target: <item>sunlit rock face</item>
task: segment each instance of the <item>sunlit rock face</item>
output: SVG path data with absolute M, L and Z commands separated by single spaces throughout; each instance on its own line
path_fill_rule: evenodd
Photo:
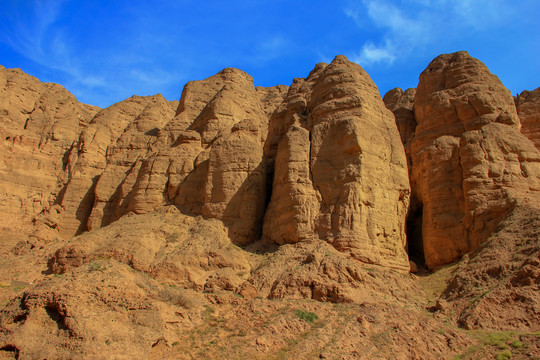
M 432 268 L 449 262 L 474 249 L 492 233 L 520 199 L 534 202 L 538 192 L 538 151 L 526 136 L 534 140 L 534 125 L 521 126 L 512 95 L 484 65 L 464 52 L 438 56 L 423 72 L 417 89 L 389 91 L 383 102 L 368 74 L 359 66 L 338 55 L 330 64 L 317 64 L 308 77 L 295 79 L 290 87 L 254 88 L 252 77 L 240 70 L 228 68 L 211 77 L 186 84 L 179 102 L 165 100 L 161 95 L 131 98 L 103 109 L 81 104 L 61 87 L 42 83 L 22 73 L 4 69 L 3 125 L 6 169 L 18 161 L 45 169 L 35 188 L 27 184 L 38 175 L 9 177 L 6 171 L 4 183 L 15 195 L 5 195 L 6 221 L 21 227 L 24 221 L 34 224 L 26 229 L 38 242 L 79 234 L 111 224 L 127 214 L 144 214 L 172 204 L 185 214 L 222 221 L 232 242 L 244 246 L 261 240 L 278 245 L 320 240 L 360 261 L 405 270 L 409 268 L 407 252 Z M 535 124 L 537 96 L 535 91 L 521 94 L 515 101 L 526 124 Z
M 425 260 L 431 268 L 454 261 L 467 252 L 473 250 L 489 236 L 506 217 L 520 199 L 534 202 L 538 195 L 539 185 L 539 155 L 532 142 L 520 133 L 520 123 L 511 93 L 500 82 L 483 63 L 463 52 L 439 56 L 431 62 L 421 75 L 414 102 L 414 112 L 417 125 L 411 145 L 412 170 L 411 175 L 411 184 L 415 195 L 423 206 L 422 231 Z
M 272 196 L 265 218 L 263 235 L 278 244 L 293 243 L 315 237 L 331 243 L 338 250 L 350 253 L 353 257 L 369 263 L 376 263 L 399 268 L 408 268 L 405 251 L 405 237 L 404 220 L 408 205 L 410 192 L 408 183 L 406 159 L 392 115 L 384 106 L 376 87 L 363 69 L 339 55 L 330 65 L 319 64 L 306 79 L 295 79 L 284 102 L 271 119 L 269 136 L 266 145 L 267 156 L 274 165 L 274 176 Z
M 537 149 L 540 149 L 540 87 L 532 91 L 524 91 L 515 98 L 515 102 L 521 124 L 521 132 L 534 143 Z

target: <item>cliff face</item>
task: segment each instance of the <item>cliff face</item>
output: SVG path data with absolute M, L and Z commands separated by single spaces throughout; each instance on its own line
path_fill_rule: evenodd
M 308 78 L 297 82 L 299 86 L 291 88 L 281 113 L 271 119 L 270 128 L 285 130 L 283 134 L 274 134 L 266 147 L 268 156 L 271 163 L 276 141 L 277 147 L 274 164 L 274 178 L 272 196 L 265 219 L 264 236 L 279 244 L 295 243 L 304 239 L 316 237 L 331 243 L 338 250 L 348 252 L 354 257 L 365 262 L 383 264 L 406 269 L 404 216 L 407 210 L 410 190 L 407 181 L 406 159 L 391 114 L 385 109 L 375 86 L 367 74 L 357 65 L 349 62 L 343 57 L 338 57 L 329 65 L 319 65 Z M 387 139 L 381 143 L 375 139 Z
M 364 70 L 340 55 L 329 65 L 319 63 L 307 79 L 296 79 L 291 87 L 254 88 L 252 78 L 240 70 L 227 69 L 205 80 L 187 83 L 178 106 L 157 95 L 152 97 L 134 97 L 97 112 L 63 155 L 62 177 L 66 179 L 54 202 L 57 206 L 53 209 L 43 207 L 43 222 L 62 235 L 70 236 L 107 225 L 129 212 L 144 213 L 172 203 L 184 213 L 222 220 L 233 243 L 247 246 L 262 238 L 277 244 L 294 243 L 308 239 L 320 239 L 364 262 L 381 264 L 408 270 L 404 219 L 409 203 L 409 189 L 405 156 L 392 115 L 385 107 L 374 84 Z
M 211 77 L 186 84 L 179 101 L 168 101 L 161 96 L 133 97 L 104 109 L 82 104 L 58 84 L 44 84 L 18 70 L 0 69 L 0 260 L 0 287 L 26 286 L 25 291 L 0 292 L 0 300 L 12 299 L 0 313 L 0 351 L 23 357 L 99 357 L 104 343 L 113 354 L 138 358 L 176 358 L 180 348 L 192 357 L 221 358 L 243 345 L 245 358 L 277 355 L 297 339 L 307 349 L 320 348 L 320 357 L 331 348 L 349 360 L 366 353 L 367 358 L 453 358 L 471 339 L 449 327 L 447 334 L 433 333 L 449 320 L 463 328 L 540 331 L 538 223 L 540 219 L 540 153 L 538 149 L 538 89 L 514 97 L 481 62 L 461 52 L 436 57 L 421 75 L 417 89 L 394 89 L 381 98 L 369 75 L 359 66 L 338 55 L 330 64 L 319 63 L 306 78 L 294 79 L 291 85 L 255 89 L 252 78 L 241 70 L 228 68 Z M 408 274 L 420 264 L 435 269 L 458 260 L 451 268 L 423 278 Z M 306 305 L 297 319 L 286 318 L 290 307 L 272 299 Z M 324 320 L 312 326 L 302 319 L 311 311 L 321 311 Z M 219 341 L 219 348 L 195 354 L 198 345 Z M 299 351 L 290 358 L 314 358 L 312 351 Z M 438 279 L 436 295 L 431 294 L 430 279 Z M 248 334 L 229 333 L 245 326 Z M 414 336 L 420 347 L 408 347 Z M 437 314 L 425 316 L 426 307 Z
M 540 87 L 532 91 L 524 91 L 515 98 L 515 103 L 521 123 L 521 132 L 534 143 L 537 149 L 540 149 Z
M 165 205 L 175 205 L 182 213 L 222 220 L 233 243 L 245 246 L 262 240 L 279 245 L 319 239 L 363 262 L 407 269 L 407 254 L 432 268 L 454 261 L 486 240 L 519 201 L 535 203 L 539 188 L 539 155 L 534 146 L 538 91 L 522 93 L 515 101 L 498 79 L 479 61 L 462 52 L 436 57 L 421 75 L 417 89 L 390 91 L 382 102 L 375 85 L 362 68 L 339 55 L 331 64 L 318 64 L 306 79 L 295 79 L 291 87 L 254 88 L 252 77 L 237 69 L 226 69 L 207 79 L 186 84 L 180 102 L 168 102 L 162 96 L 133 97 L 103 110 L 76 102 L 72 95 L 56 84 L 43 84 L 17 70 L 1 69 L 5 85 L 2 92 L 3 174 L 3 228 L 22 229 L 34 237 L 29 246 L 61 236 L 67 237 L 110 224 L 128 213 L 144 214 Z
M 475 249 L 491 235 L 519 202 L 538 203 L 540 179 L 539 156 L 532 143 L 520 131 L 520 122 L 511 94 L 487 68 L 483 63 L 471 57 L 465 52 L 442 55 L 433 60 L 421 75 L 414 99 L 414 122 L 411 118 L 411 103 L 400 104 L 402 96 L 397 89 L 387 94 L 387 106 L 396 113 L 396 120 L 406 147 L 410 144 L 411 160 L 410 169 L 414 200 L 422 210 L 415 216 L 421 216 L 423 249 L 426 263 L 430 268 L 446 264 Z M 399 125 L 405 121 L 417 123 L 416 127 Z
M 43 211 L 52 207 L 57 201 L 63 185 L 67 180 L 66 165 L 68 152 L 99 108 L 78 102 L 73 95 L 59 85 L 41 82 L 17 69 L 7 69 L 0 66 L 0 220 L 2 230 L 29 235 L 41 229 L 29 226 L 34 218 Z M 49 222 L 52 227 L 57 226 Z
M 162 96 L 134 97 L 102 110 L 79 103 L 59 85 L 43 84 L 19 71 L 2 69 L 4 81 L 2 126 L 3 142 L 4 224 L 32 233 L 36 241 L 74 235 L 107 225 L 129 213 L 145 213 L 171 203 L 184 213 L 222 220 L 234 244 L 249 245 L 261 239 L 280 245 L 318 238 L 359 260 L 405 269 L 407 265 L 406 247 L 416 260 L 433 267 L 454 261 L 483 242 L 521 199 L 534 201 L 538 193 L 538 153 L 526 136 L 535 142 L 536 91 L 523 93 L 515 101 L 498 79 L 479 61 L 462 52 L 437 57 L 423 72 L 417 89 L 395 89 L 386 94 L 384 101 L 395 117 L 385 108 L 372 81 L 363 69 L 339 55 L 331 64 L 318 64 L 306 79 L 296 79 L 290 87 L 254 88 L 252 77 L 237 69 L 226 69 L 205 80 L 187 83 L 179 103 L 167 101 Z M 24 226 L 32 219 L 34 227 Z M 404 233 L 409 230 L 409 245 Z

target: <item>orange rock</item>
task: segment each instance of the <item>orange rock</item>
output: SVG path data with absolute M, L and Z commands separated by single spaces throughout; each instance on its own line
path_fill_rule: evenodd
M 540 149 L 540 87 L 532 91 L 524 91 L 518 95 L 515 101 L 516 106 L 521 123 L 521 132 L 534 143 L 537 149 Z
M 454 261 L 465 253 L 475 249 L 492 233 L 513 207 L 516 199 L 529 197 L 532 202 L 537 201 L 540 175 L 538 164 L 540 155 L 531 142 L 519 132 L 520 125 L 511 94 L 487 68 L 484 64 L 462 51 L 454 54 L 442 55 L 433 60 L 421 75 L 415 98 L 414 108 L 417 125 L 412 145 L 412 173 L 411 182 L 414 192 L 423 207 L 423 223 L 422 230 L 425 258 L 428 266 L 434 267 Z
M 381 264 L 402 269 L 409 269 L 405 251 L 405 234 L 404 217 L 408 207 L 409 189 L 405 156 L 392 115 L 384 106 L 376 87 L 362 68 L 339 55 L 330 65 L 318 64 L 307 79 L 297 79 L 292 85 L 284 104 L 270 120 L 270 131 L 265 148 L 270 164 L 274 163 L 274 178 L 272 196 L 265 219 L 264 236 L 279 244 L 296 242 L 315 237 L 331 243 L 337 249 L 351 254 L 355 258 L 365 262 Z
M 415 88 L 408 89 L 404 92 L 401 88 L 395 88 L 386 93 L 383 98 L 386 107 L 394 114 L 397 127 L 401 137 L 402 142 L 404 146 L 407 157 L 407 163 L 410 171 L 412 165 L 411 154 L 411 145 L 416 129 L 416 121 L 414 115 L 414 99 L 416 92 Z
M 66 172 L 67 156 L 72 146 L 99 108 L 81 103 L 70 93 L 60 85 L 49 83 L 43 83 L 17 69 L 6 69 L 0 65 L 0 223 L 0 229 L 22 234 L 30 235 L 34 230 L 29 223 L 37 216 L 51 208 L 61 194 L 61 190 L 68 177 Z M 52 239 L 58 235 L 56 226 L 49 223 L 41 225 L 50 230 Z

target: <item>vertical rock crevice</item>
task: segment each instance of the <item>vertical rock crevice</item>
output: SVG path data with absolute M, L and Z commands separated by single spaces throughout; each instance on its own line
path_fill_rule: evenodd
M 416 199 L 412 199 L 409 211 L 407 215 L 406 224 L 407 248 L 408 259 L 416 264 L 416 269 L 426 267 L 422 230 L 423 222 L 423 205 Z

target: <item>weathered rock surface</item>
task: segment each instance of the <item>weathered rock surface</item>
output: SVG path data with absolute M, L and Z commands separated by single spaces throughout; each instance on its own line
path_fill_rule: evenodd
M 40 229 L 29 226 L 33 218 L 45 209 L 51 208 L 56 201 L 63 185 L 67 178 L 65 171 L 67 153 L 99 108 L 78 102 L 73 95 L 59 85 L 50 83 L 43 83 L 17 69 L 6 69 L 0 65 L 0 222 L 0 228 L 5 231 L 29 235 Z M 56 227 L 54 223 L 49 222 L 45 227 Z
M 316 237 L 323 240 L 363 261 L 407 269 L 403 216 L 408 206 L 409 192 L 405 157 L 390 113 L 385 108 L 375 86 L 363 70 L 343 57 L 338 57 L 329 65 L 319 64 L 307 79 L 297 79 L 290 90 L 283 86 L 254 89 L 252 77 L 237 69 L 227 69 L 205 80 L 191 82 L 186 85 L 174 117 L 171 111 L 171 105 L 159 96 L 148 98 L 135 97 L 99 112 L 85 130 L 68 157 L 69 181 L 59 198 L 61 231 L 74 234 L 109 224 L 128 212 L 145 213 L 167 204 L 174 204 L 185 213 L 223 220 L 234 243 L 246 245 L 260 239 L 266 205 L 270 200 L 265 237 L 279 245 Z M 272 200 L 266 196 L 271 173 L 275 173 Z M 372 176 L 381 180 L 376 184 L 369 180 Z M 302 167 L 297 176 L 295 166 Z
M 501 230 L 493 235 L 473 254 L 465 259 L 456 267 L 442 298 L 450 302 L 458 324 L 467 329 L 485 328 L 503 330 L 517 330 L 536 331 L 540 330 L 540 257 L 540 209 L 519 203 L 504 222 Z
M 174 204 L 186 213 L 221 219 L 229 229 L 229 235 L 236 243 L 246 244 L 260 237 L 262 218 L 264 214 L 266 185 L 262 146 L 266 137 L 269 115 L 285 95 L 286 87 L 280 86 L 273 88 L 254 88 L 252 77 L 237 69 L 226 69 L 216 75 L 205 80 L 191 82 L 186 85 L 175 117 L 163 127 L 153 151 L 142 161 L 128 209 L 137 213 L 150 211 L 164 204 Z
M 264 236 L 278 244 L 295 243 L 304 239 L 319 238 L 328 242 L 337 249 L 348 253 L 361 261 L 408 269 L 408 263 L 405 252 L 405 232 L 403 219 L 408 207 L 409 190 L 405 155 L 392 116 L 384 106 L 376 87 L 363 69 L 340 55 L 330 64 L 319 64 L 305 80 L 297 79 L 291 88 L 283 105 L 271 120 L 270 127 L 272 131 L 265 147 L 271 162 L 275 150 L 274 175 L 272 197 L 265 219 Z M 376 178 L 377 182 L 369 181 Z
M 200 308 L 206 301 L 188 290 L 165 286 L 143 273 L 134 271 L 129 266 L 111 261 L 101 260 L 81 267 L 63 276 L 51 277 L 25 292 L 23 296 L 13 299 L 0 314 L 0 326 L 2 333 L 2 355 L 14 358 L 44 358 L 67 359 L 76 357 L 100 359 L 111 357 L 123 358 L 127 357 L 162 358 L 160 344 L 165 339 L 175 339 L 177 333 L 190 330 L 195 324 L 200 323 Z
M 396 123 L 402 142 L 404 146 L 407 158 L 407 163 L 410 170 L 412 166 L 411 153 L 411 145 L 416 129 L 416 120 L 414 114 L 414 100 L 416 92 L 416 88 L 410 88 L 405 91 L 399 88 L 395 88 L 386 93 L 383 98 L 386 107 L 394 114 Z
M 416 120 L 414 114 L 414 99 L 416 92 L 415 88 L 408 89 L 404 92 L 401 88 L 395 88 L 385 94 L 383 100 L 387 108 L 392 111 L 395 117 L 395 121 L 406 153 L 409 178 L 411 178 L 413 168 L 411 150 L 411 146 L 416 130 Z M 406 225 L 407 237 L 407 250 L 411 266 L 411 272 L 418 272 L 418 266 L 424 267 L 425 263 L 425 258 L 422 240 L 422 225 L 421 221 L 422 205 L 418 200 L 415 187 L 411 187 L 411 193 L 410 202 Z
M 540 351 L 538 332 L 540 153 L 528 137 L 535 135 L 536 93 L 523 93 L 516 101 L 482 63 L 462 52 L 437 57 L 421 76 L 417 91 L 394 89 L 382 100 L 372 81 L 362 68 L 339 55 L 329 64 L 318 64 L 306 79 L 296 78 L 290 86 L 255 88 L 251 77 L 238 69 L 226 69 L 207 79 L 186 84 L 179 102 L 169 102 L 160 95 L 131 98 L 102 110 L 79 103 L 65 89 L 53 84 L 43 84 L 19 71 L 0 69 L 5 84 L 0 97 L 1 166 L 0 171 L 0 301 L 6 305 L 0 312 L 0 358 L 261 358 L 286 357 L 298 359 L 329 358 L 357 359 L 488 358 L 505 346 L 512 350 L 512 358 L 529 358 Z M 477 335 L 457 328 L 514 331 L 503 344 L 478 344 Z M 467 253 L 459 263 L 427 275 L 423 263 L 435 269 Z M 406 273 L 410 266 L 424 276 Z
M 513 208 L 515 199 L 522 198 L 538 204 L 540 172 L 540 155 L 531 142 L 519 132 L 520 124 L 511 94 L 487 68 L 484 64 L 463 52 L 438 56 L 421 75 L 415 98 L 414 108 L 417 125 L 412 145 L 412 171 L 411 182 L 419 201 L 423 204 L 422 229 L 424 253 L 428 266 L 435 267 L 455 260 L 465 253 L 473 250 L 490 235 Z
M 103 258 L 112 259 L 127 264 L 136 270 L 151 274 L 153 278 L 170 281 L 183 288 L 188 288 L 200 291 L 209 291 L 215 287 L 228 290 L 234 290 L 240 286 L 249 274 L 250 266 L 246 253 L 232 244 L 227 235 L 226 229 L 219 220 L 205 220 L 183 215 L 173 206 L 168 206 L 150 214 L 135 216 L 125 216 L 111 226 L 87 233 L 75 238 L 55 252 L 54 256 L 48 264 L 52 272 L 61 274 L 73 269 Z
M 74 235 L 95 227 L 107 224 L 116 219 L 124 213 L 122 202 L 133 186 L 134 180 L 131 175 L 140 165 L 138 158 L 144 156 L 156 136 L 155 132 L 174 114 L 174 103 L 170 103 L 160 95 L 149 97 L 135 96 L 100 111 L 81 134 L 79 140 L 72 148 L 68 155 L 67 168 L 69 179 L 57 201 L 63 209 L 59 227 L 61 232 Z
M 515 102 L 521 124 L 521 132 L 534 143 L 537 149 L 540 149 L 540 87 L 532 91 L 524 91 L 516 97 Z

